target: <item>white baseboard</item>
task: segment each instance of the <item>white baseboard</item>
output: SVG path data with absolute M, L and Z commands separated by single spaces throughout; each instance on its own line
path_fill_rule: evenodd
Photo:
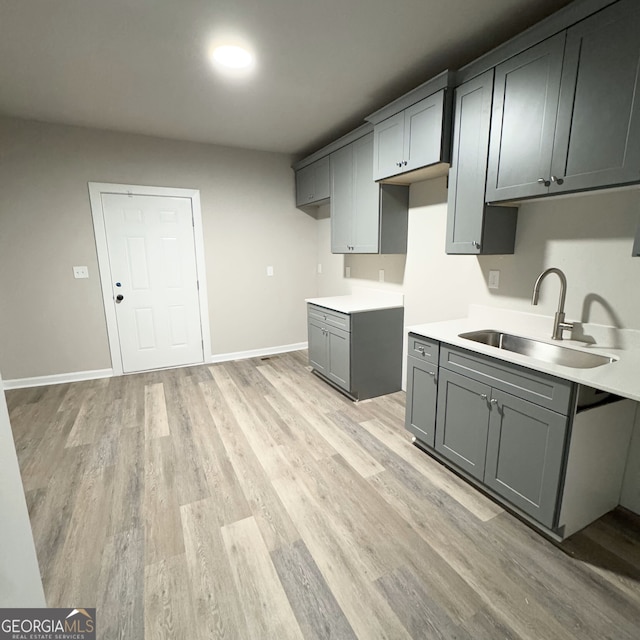
M 274 355 L 294 351 L 306 349 L 308 348 L 308 343 L 306 342 L 292 344 L 253 350 L 213 355 L 210 360 L 210 363 L 216 363 L 260 357 Z
M 113 377 L 113 369 L 96 370 L 75 372 L 36 377 L 7 380 L 3 380 L 3 385 L 5 390 L 52 385 L 73 382 Z
M 36 377 L 6 380 L 2 381 L 5 390 L 51 385 L 113 377 L 113 369 L 96 370 L 75 372 Z M 303 342 L 294 344 L 230 353 L 213 355 L 208 363 L 216 363 L 274 355 L 281 353 L 307 349 L 309 343 Z

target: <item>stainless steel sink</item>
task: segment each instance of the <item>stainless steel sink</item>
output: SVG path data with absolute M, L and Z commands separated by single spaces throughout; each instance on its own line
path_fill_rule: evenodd
M 459 337 L 508 351 L 521 354 L 540 361 L 576 368 L 592 368 L 615 362 L 618 358 L 583 351 L 506 333 L 495 330 L 482 330 L 458 334 Z

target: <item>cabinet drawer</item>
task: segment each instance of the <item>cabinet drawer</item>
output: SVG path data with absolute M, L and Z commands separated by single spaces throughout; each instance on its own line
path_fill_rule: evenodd
M 408 355 L 415 357 L 421 360 L 430 362 L 438 365 L 439 351 L 440 343 L 409 332 L 408 343 Z
M 310 304 L 308 306 L 308 319 L 323 322 L 327 325 L 336 328 L 349 332 L 350 330 L 350 315 L 341 313 L 337 311 Z
M 439 364 L 443 367 L 519 397 L 567 416 L 569 412 L 573 388 L 572 382 L 516 365 L 447 345 L 441 345 Z

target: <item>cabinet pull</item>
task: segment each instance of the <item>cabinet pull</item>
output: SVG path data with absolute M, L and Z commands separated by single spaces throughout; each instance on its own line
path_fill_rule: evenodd
M 475 249 L 480 249 L 480 243 L 476 241 L 473 241 L 472 243 Z
M 424 346 L 417 346 L 416 349 L 419 353 L 423 355 L 425 354 L 425 350 Z
M 556 184 L 561 185 L 564 183 L 564 179 L 563 178 L 559 178 L 556 176 L 551 176 L 551 182 L 558 183 Z
M 402 162 L 403 166 L 407 166 L 408 162 L 408 160 L 407 162 L 406 160 Z
M 490 400 L 491 404 L 496 405 L 497 405 L 498 401 L 497 399 L 493 398 Z
M 487 400 L 488 398 L 487 394 L 480 394 L 480 398 L 484 400 Z
M 549 181 L 544 178 L 539 178 L 537 181 L 537 183 L 546 187 L 550 186 L 550 181 Z
M 428 375 L 434 377 L 435 379 L 436 374 L 435 372 L 427 371 L 427 373 Z
M 402 166 L 402 162 L 397 162 L 396 164 L 395 162 L 396 166 L 400 167 Z

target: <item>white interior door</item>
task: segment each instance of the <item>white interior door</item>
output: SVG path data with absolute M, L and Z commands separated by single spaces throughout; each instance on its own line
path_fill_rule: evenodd
M 123 373 L 201 363 L 204 359 L 192 203 L 191 198 L 148 195 L 101 193 L 102 206 L 113 296 Z

